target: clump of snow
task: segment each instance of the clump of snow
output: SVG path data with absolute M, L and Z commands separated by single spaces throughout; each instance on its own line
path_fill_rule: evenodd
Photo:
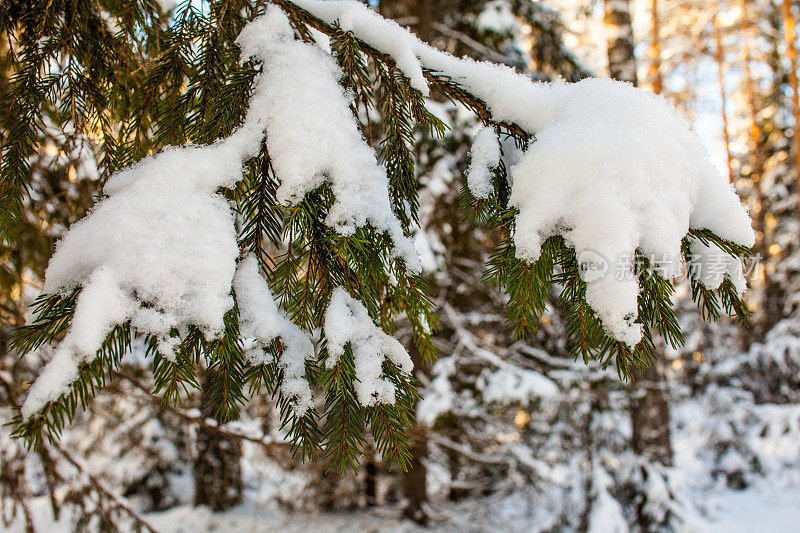
M 690 246 L 691 260 L 689 267 L 690 274 L 703 284 L 706 289 L 715 290 L 719 288 L 726 276 L 732 281 L 737 292 L 741 297 L 747 286 L 740 259 L 731 256 L 714 244 L 707 245 L 698 239 L 693 238 Z
M 152 334 L 160 340 L 160 350 L 169 358 L 175 343 L 173 332 L 185 332 L 189 325 L 198 326 L 206 335 L 215 336 L 223 330 L 223 316 L 233 305 L 230 290 L 238 251 L 233 216 L 228 202 L 207 185 L 214 174 L 220 180 L 227 179 L 241 163 L 231 165 L 219 160 L 218 155 L 224 155 L 223 149 L 217 145 L 206 148 L 170 149 L 115 176 L 108 182 L 109 197 L 99 203 L 86 218 L 72 226 L 58 245 L 47 269 L 43 291 L 48 294 L 65 293 L 82 286 L 71 328 L 53 358 L 29 392 L 22 413 L 27 417 L 68 390 L 68 385 L 78 377 L 78 364 L 90 360 L 114 325 L 129 321 L 136 330 Z
M 483 199 L 488 198 L 493 190 L 492 179 L 492 170 L 498 167 L 501 157 L 500 143 L 494 128 L 490 126 L 485 126 L 478 131 L 474 138 L 470 153 L 471 160 L 467 175 L 467 184 L 474 197 Z
M 493 0 L 486 3 L 483 9 L 476 19 L 476 27 L 480 30 L 502 34 L 507 34 L 513 32 L 518 26 L 518 22 L 511 9 L 509 3 L 505 0 Z
M 599 255 L 612 267 L 608 274 L 588 283 L 586 299 L 612 337 L 633 346 L 642 338 L 641 326 L 635 322 L 637 315 L 638 281 L 631 273 L 636 250 L 665 259 L 668 276 L 682 271 L 680 243 L 690 228 L 708 228 L 720 237 L 750 247 L 756 239 L 746 212 L 730 184 L 717 173 L 688 124 L 663 97 L 640 91 L 631 85 L 611 80 L 589 79 L 573 84 L 535 82 L 508 67 L 456 58 L 425 45 L 408 32 L 398 33 L 396 28 L 363 5 L 350 0 L 292 0 L 296 4 L 328 22 L 358 19 L 360 24 L 351 28 L 360 39 L 390 55 L 393 49 L 411 50 L 424 67 L 448 75 L 476 96 L 484 100 L 496 121 L 512 121 L 534 135 L 536 139 L 510 174 L 513 180 L 511 204 L 519 210 L 514 237 L 518 258 L 535 262 L 546 237 L 557 234 L 563 235 L 579 256 L 587 250 Z
M 265 280 L 261 275 L 257 258 L 251 253 L 238 266 L 234 277 L 233 284 L 239 311 L 239 321 L 240 333 L 246 348 L 246 357 L 253 364 L 268 363 L 270 358 L 265 350 L 274 340 L 279 338 L 284 348 L 279 358 L 279 365 L 283 371 L 281 390 L 285 397 L 294 399 L 294 411 L 300 417 L 309 409 L 313 407 L 313 399 L 310 387 L 305 375 L 305 361 L 314 357 L 314 347 L 307 334 L 283 315 L 280 311 Z
M 275 172 L 281 183 L 277 193 L 278 202 L 298 203 L 309 192 L 326 182 L 330 184 L 336 199 L 327 216 L 326 223 L 344 235 L 351 235 L 357 228 L 370 224 L 376 229 L 388 232 L 395 244 L 395 253 L 404 260 L 409 269 L 418 272 L 421 266 L 412 241 L 404 235 L 401 225 L 392 211 L 388 193 L 389 183 L 384 167 L 378 163 L 374 150 L 364 141 L 349 105 L 350 99 L 338 82 L 342 74 L 332 57 L 315 46 L 293 40 L 287 17 L 274 8 L 245 28 L 237 40 L 244 56 L 253 56 L 262 61 L 263 71 L 257 92 L 250 103 L 263 115 L 268 147 Z M 277 35 L 277 40 L 266 40 L 263 35 Z M 279 23 L 280 32 L 271 31 Z
M 114 325 L 128 321 L 139 332 L 157 336 L 162 353 L 169 358 L 178 341 L 176 336 L 193 324 L 211 338 L 222 333 L 224 315 L 233 305 L 231 290 L 238 250 L 232 209 L 218 189 L 232 187 L 242 178 L 242 163 L 258 154 L 265 130 L 274 167 L 281 182 L 279 200 L 299 202 L 304 194 L 328 180 L 336 198 L 326 221 L 346 235 L 367 224 L 390 234 L 397 254 L 413 272 L 421 269 L 412 241 L 406 237 L 390 206 L 387 176 L 359 132 L 343 89 L 336 83 L 340 74 L 333 60 L 313 45 L 295 41 L 288 19 L 277 7 L 270 6 L 264 15 L 246 26 L 237 41 L 242 49 L 242 58 L 254 57 L 264 63 L 264 71 L 257 81 L 244 122 L 232 135 L 209 146 L 170 147 L 110 177 L 104 191 L 107 195 L 86 218 L 72 226 L 60 242 L 46 272 L 45 293 L 65 293 L 82 286 L 72 329 L 29 394 L 23 412 L 28 417 L 65 392 L 78 375 L 78 365 L 92 357 Z M 305 389 L 293 380 L 300 373 L 291 371 L 286 385 L 304 405 L 308 403 Z M 286 356 L 285 369 L 298 360 Z M 85 318 L 95 310 L 96 319 Z
M 76 307 L 71 327 L 40 376 L 32 385 L 22 409 L 22 415 L 26 418 L 35 413 L 48 402 L 57 399 L 73 381 L 78 378 L 79 365 L 92 359 L 107 335 L 115 325 L 123 323 L 133 315 L 138 305 L 127 293 L 122 290 L 112 270 L 105 268 L 100 268 L 94 271 L 84 287 Z
M 516 223 L 515 243 L 518 257 L 530 261 L 538 259 L 542 242 L 550 235 L 562 234 L 579 256 L 587 250 L 598 254 L 615 268 L 606 275 L 588 283 L 586 298 L 612 336 L 632 346 L 641 339 L 641 327 L 633 321 L 637 314 L 638 280 L 630 275 L 636 251 L 661 259 L 667 277 L 676 275 L 682 268 L 681 240 L 698 221 L 722 237 L 747 245 L 753 245 L 754 237 L 747 214 L 732 189 L 714 169 L 688 125 L 664 99 L 612 80 L 587 80 L 562 87 L 564 94 L 558 106 L 558 117 L 535 132 L 537 138 L 513 172 L 511 203 L 520 210 Z
M 331 22 L 337 21 L 342 31 L 351 31 L 359 37 L 395 59 L 397 67 L 406 75 L 412 87 L 418 90 L 425 96 L 429 96 L 429 88 L 423 72 L 422 66 L 415 52 L 418 45 L 422 45 L 421 41 L 394 21 L 385 19 L 370 9 L 365 9 L 362 3 L 346 1 L 312 1 L 299 0 L 292 3 L 311 12 L 318 17 Z
M 327 368 L 333 368 L 344 353 L 345 345 L 350 344 L 353 354 L 357 381 L 355 387 L 359 402 L 364 406 L 395 403 L 395 386 L 383 374 L 383 362 L 385 358 L 397 365 L 402 372 L 409 373 L 413 370 L 413 364 L 410 357 L 400 342 L 386 333 L 373 322 L 363 304 L 350 296 L 344 288 L 337 287 L 333 292 L 324 320 L 324 331 L 327 341 L 329 357 L 326 361 Z

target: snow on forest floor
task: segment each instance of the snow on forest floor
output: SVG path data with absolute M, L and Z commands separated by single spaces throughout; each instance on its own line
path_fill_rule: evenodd
M 530 523 L 513 513 L 511 506 L 493 505 L 492 511 L 508 512 L 510 516 L 487 516 L 484 523 L 473 522 L 466 524 L 458 520 L 456 513 L 443 513 L 442 517 L 449 516 L 453 519 L 433 523 L 431 529 L 422 528 L 411 522 L 400 518 L 398 510 L 393 508 L 340 512 L 308 513 L 286 513 L 275 505 L 261 506 L 250 500 L 226 513 L 213 513 L 206 508 L 196 508 L 188 505 L 180 506 L 164 512 L 146 514 L 145 519 L 157 530 L 166 533 L 196 533 L 217 532 L 234 533 L 279 531 L 289 533 L 313 532 L 326 533 L 351 531 L 374 532 L 471 531 L 496 531 L 500 522 L 504 530 L 517 532 L 530 531 Z M 695 498 L 701 498 L 711 515 L 705 531 L 725 533 L 764 531 L 775 533 L 798 531 L 800 520 L 800 486 L 775 486 L 763 480 L 742 491 L 725 489 L 693 494 Z M 37 498 L 32 505 L 36 517 L 37 531 L 58 532 L 72 530 L 69 517 L 54 523 L 47 498 Z M 0 526 L 0 531 L 23 532 L 21 524 L 7 530 Z
M 702 495 L 713 512 L 712 532 L 752 532 L 759 531 L 775 533 L 794 532 L 800 530 L 800 487 L 775 486 L 763 481 L 741 491 L 727 490 L 716 493 Z
M 261 485 L 246 491 L 244 504 L 224 513 L 213 513 L 208 509 L 182 505 L 164 512 L 144 514 L 144 518 L 158 531 L 166 533 L 196 533 L 217 532 L 234 533 L 278 531 L 292 533 L 364 532 L 485 531 L 529 532 L 546 528 L 551 516 L 534 490 L 495 496 L 480 500 L 469 500 L 458 503 L 433 503 L 430 508 L 432 522 L 429 530 L 403 519 L 398 507 L 385 506 L 369 510 L 329 512 L 287 512 L 274 498 L 286 490 L 288 481 L 285 476 L 261 478 Z M 678 401 L 673 409 L 673 442 L 675 450 L 675 472 L 683 481 L 688 498 L 703 511 L 704 518 L 686 526 L 687 531 L 729 533 L 758 531 L 781 532 L 800 531 L 800 469 L 795 461 L 771 461 L 767 476 L 751 478 L 749 486 L 743 490 L 733 490 L 709 480 L 705 455 L 708 442 L 702 435 L 711 428 L 716 433 L 725 422 L 704 410 L 701 404 L 694 400 Z M 31 504 L 37 531 L 58 533 L 74 530 L 69 514 L 65 513 L 55 522 L 47 497 L 38 497 Z M 764 440 L 761 458 L 765 466 L 771 458 L 793 456 L 797 443 L 791 433 L 788 439 Z M 761 413 L 760 420 L 782 420 L 787 412 L 795 418 L 798 406 L 763 404 L 755 408 Z M 24 532 L 21 522 L 4 529 L 0 522 L 0 532 Z M 191 501 L 191 494 L 183 494 L 184 501 Z
M 166 533 L 195 533 L 216 532 L 235 533 L 280 531 L 288 533 L 313 532 L 326 533 L 350 531 L 375 532 L 419 532 L 427 530 L 400 518 L 394 509 L 380 509 L 364 511 L 289 514 L 273 508 L 258 507 L 250 501 L 232 510 L 224 513 L 212 513 L 206 508 L 180 506 L 165 512 L 145 515 L 149 523 L 159 531 Z M 800 487 L 771 487 L 767 483 L 741 491 L 727 490 L 701 495 L 712 510 L 714 520 L 708 524 L 708 531 L 726 533 L 764 531 L 775 533 L 797 531 L 800 523 Z M 46 499 L 38 497 L 34 504 L 38 531 L 57 532 L 71 530 L 69 518 L 54 523 Z M 491 531 L 496 525 L 474 523 L 467 529 L 464 524 L 441 522 L 432 525 L 435 530 L 470 531 Z M 509 531 L 528 531 L 528 524 L 518 521 Z M 0 531 L 22 532 L 21 526 L 5 529 L 0 526 Z

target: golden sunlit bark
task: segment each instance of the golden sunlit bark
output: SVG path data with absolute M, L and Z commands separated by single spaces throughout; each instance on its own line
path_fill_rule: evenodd
M 793 160 L 797 185 L 798 206 L 800 209 L 800 97 L 798 85 L 797 62 L 796 33 L 796 25 L 791 10 L 792 3 L 791 0 L 784 0 L 782 5 L 784 34 L 786 49 L 786 55 L 789 62 L 789 66 L 787 74 L 791 88 L 792 113 L 793 117 L 793 129 L 792 146 Z
M 717 19 L 719 6 L 716 1 L 712 7 L 712 23 L 714 35 L 715 47 L 715 60 L 717 64 L 717 71 L 721 102 L 722 136 L 725 148 L 728 178 L 729 182 L 733 182 L 732 157 L 730 147 L 730 137 L 727 110 L 727 94 L 724 77 L 725 73 L 723 41 Z
M 765 242 L 764 196 L 760 181 L 764 171 L 764 159 L 763 148 L 761 144 L 761 130 L 758 120 L 758 105 L 756 101 L 755 84 L 750 63 L 752 59 L 752 45 L 756 37 L 756 28 L 748 16 L 748 0 L 740 0 L 743 51 L 744 87 L 747 100 L 749 124 L 749 131 L 752 153 L 752 169 L 750 177 L 754 195 L 752 214 L 757 234 L 757 241 L 756 248 L 762 257 L 766 257 Z
M 650 63 L 648 76 L 653 92 L 659 94 L 663 92 L 663 80 L 661 72 L 661 57 L 660 34 L 660 25 L 658 9 L 658 0 L 651 0 L 650 6 L 651 22 L 650 37 L 649 54 L 648 52 Z

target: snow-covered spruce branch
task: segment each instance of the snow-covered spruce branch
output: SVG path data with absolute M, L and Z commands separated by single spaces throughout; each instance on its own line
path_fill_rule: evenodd
M 17 433 L 35 444 L 42 430 L 53 436 L 117 364 L 130 340 L 130 331 L 146 336 L 153 352 L 157 388 L 178 399 L 181 387 L 195 386 L 195 368 L 203 359 L 216 378 L 211 391 L 223 414 L 236 414 L 245 383 L 279 394 L 284 422 L 296 439 L 325 449 L 340 465 L 353 464 L 365 425 L 370 425 L 380 450 L 401 464 L 408 458 L 403 428 L 410 423 L 414 396 L 408 353 L 384 332 L 404 313 L 423 348 L 435 319 L 408 231 L 415 220 L 416 188 L 412 143 L 416 124 L 441 132 L 442 125 L 425 108 L 424 98 L 433 90 L 472 109 L 488 126 L 477 138 L 469 178 L 473 206 L 480 221 L 500 227 L 508 238 L 493 253 L 486 279 L 510 293 L 509 313 L 522 333 L 534 329 L 552 283 L 561 283 L 569 339 L 583 357 L 600 356 L 607 364 L 615 354 L 620 372 L 652 353 L 652 329 L 676 344 L 683 340 L 671 306 L 672 278 L 695 247 L 707 258 L 715 247 L 728 254 L 744 252 L 755 240 L 748 218 L 732 188 L 716 173 L 688 125 L 664 99 L 611 80 L 538 84 L 506 67 L 456 58 L 432 48 L 356 1 L 275 0 L 266 13 L 248 24 L 237 39 L 243 61 L 252 58 L 260 65 L 242 123 L 231 135 L 210 145 L 171 146 L 110 177 L 104 191 L 107 197 L 64 235 L 48 268 L 37 320 L 25 329 L 17 346 L 33 349 L 66 333 L 23 405 Z M 694 297 L 710 318 L 719 314 L 719 299 L 727 310 L 744 316 L 738 260 L 730 259 L 723 275 L 692 279 Z M 381 163 L 364 139 L 351 107 L 378 108 L 386 117 Z M 221 191 L 258 186 L 257 199 L 239 204 L 246 236 L 237 239 L 234 213 Z M 579 277 L 587 253 L 606 262 L 610 275 L 587 282 Z M 325 428 L 317 429 L 312 390 L 318 386 L 326 394 Z M 332 55 L 311 42 L 310 27 L 330 36 Z M 635 267 L 635 259 L 660 257 L 666 268 Z M 317 361 L 309 333 L 324 324 Z M 271 220 L 247 234 L 266 204 Z M 519 150 L 501 150 L 499 135 L 513 137 Z M 267 258 L 262 232 L 281 249 Z
M 493 120 L 516 124 L 537 138 L 512 170 L 511 206 L 517 208 L 514 241 L 518 258 L 534 263 L 540 256 L 543 241 L 551 235 L 562 234 L 579 257 L 585 251 L 597 252 L 616 267 L 632 264 L 637 250 L 645 255 L 661 257 L 667 266 L 665 277 L 673 277 L 682 265 L 681 244 L 690 228 L 708 229 L 723 239 L 749 248 L 756 241 L 749 218 L 731 186 L 717 173 L 687 122 L 661 97 L 641 91 L 627 84 L 597 78 L 576 83 L 536 83 L 507 67 L 455 58 L 423 43 L 412 34 L 359 3 L 348 0 L 292 0 L 294 4 L 325 21 L 351 32 L 378 50 L 392 56 L 416 89 L 427 95 L 430 91 L 423 69 L 445 74 L 487 104 Z M 639 289 L 636 279 L 618 280 L 610 275 L 588 285 L 586 299 L 612 337 L 634 347 L 641 339 L 641 327 L 635 322 Z M 476 196 L 485 196 L 485 186 L 476 186 Z

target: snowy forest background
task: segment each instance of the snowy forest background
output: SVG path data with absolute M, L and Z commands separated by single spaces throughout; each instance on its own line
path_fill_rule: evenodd
M 743 329 L 725 318 L 705 323 L 691 303 L 689 283 L 679 284 L 676 300 L 686 337 L 685 348 L 673 349 L 661 344 L 657 366 L 631 385 L 593 362 L 577 361 L 564 342 L 564 324 L 553 299 L 535 336 L 520 341 L 506 320 L 505 296 L 482 282 L 487 256 L 498 237 L 471 224 L 459 203 L 472 137 L 481 125 L 471 114 L 453 104 L 433 99 L 427 105 L 449 128 L 442 139 L 414 131 L 422 227 L 414 237 L 434 293 L 441 328 L 432 335 L 439 359 L 427 366 L 415 353 L 408 324 L 399 323 L 396 334 L 416 359 L 415 375 L 422 384 L 409 471 L 383 466 L 373 442 L 367 442 L 357 471 L 341 476 L 335 466 L 323 462 L 304 463 L 289 450 L 276 406 L 264 395 L 247 404 L 237 422 L 220 424 L 201 407 L 203 391 L 190 391 L 194 402 L 173 413 L 151 394 L 153 377 L 144 361 L 144 344 L 134 351 L 86 411 L 80 411 L 58 440 L 31 451 L 0 427 L 0 525 L 12 531 L 86 530 L 225 531 L 451 530 L 456 531 L 795 531 L 800 515 L 800 200 L 797 189 L 800 151 L 795 22 L 800 15 L 800 2 L 779 0 L 394 0 L 370 5 L 444 51 L 507 64 L 538 79 L 612 76 L 666 96 L 689 118 L 717 166 L 751 208 L 761 263 L 749 274 L 752 327 Z M 50 357 L 46 347 L 24 358 L 10 348 L 10 334 L 24 323 L 57 239 L 91 207 L 102 182 L 97 170 L 98 141 L 48 127 L 38 141 L 33 192 L 24 206 L 21 246 L 0 248 L 0 422 L 9 423 L 43 361 Z M 160 0 L 158 8 L 164 17 L 223 17 L 219 2 Z M 8 39 L 0 39 L 0 97 L 9 87 Z M 381 115 L 361 118 L 374 126 L 374 142 L 380 142 Z

